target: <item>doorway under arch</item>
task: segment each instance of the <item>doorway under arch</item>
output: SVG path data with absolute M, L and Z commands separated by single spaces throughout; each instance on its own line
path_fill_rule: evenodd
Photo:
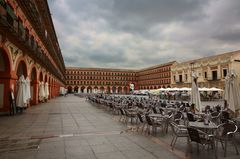
M 24 75 L 24 78 L 28 77 L 27 76 L 27 67 L 24 61 L 23 60 L 19 62 L 17 69 L 17 75 L 19 79 L 21 75 Z
M 0 112 L 6 112 L 10 111 L 9 93 L 11 88 L 10 83 L 11 74 L 10 76 L 11 69 L 10 62 L 8 55 L 6 51 L 2 49 L 0 49 Z

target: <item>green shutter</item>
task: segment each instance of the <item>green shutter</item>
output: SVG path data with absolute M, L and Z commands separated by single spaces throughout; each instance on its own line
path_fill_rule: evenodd
M 7 4 L 6 9 L 8 14 L 14 19 L 16 19 L 16 16 L 13 9 L 8 5 Z
M 25 33 L 25 29 L 22 23 L 23 22 L 19 22 L 19 28 L 23 34 Z

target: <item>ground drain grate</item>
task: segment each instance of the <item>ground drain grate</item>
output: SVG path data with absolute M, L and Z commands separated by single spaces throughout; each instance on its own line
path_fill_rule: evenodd
M 41 141 L 40 139 L 15 139 L 4 138 L 0 139 L 0 153 L 16 151 L 25 150 L 29 150 L 38 149 Z

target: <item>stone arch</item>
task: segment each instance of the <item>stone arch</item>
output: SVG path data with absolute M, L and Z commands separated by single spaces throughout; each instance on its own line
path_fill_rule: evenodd
M 92 88 L 93 87 L 89 86 L 87 88 L 87 93 L 92 93 Z
M 73 90 L 72 86 L 69 86 L 67 87 L 68 93 L 72 93 Z
M 128 93 L 128 88 L 125 86 L 123 89 L 123 93 L 126 94 Z
M 9 57 L 6 51 L 2 49 L 0 49 L 0 74 L 3 75 L 3 73 L 6 74 L 10 75 L 11 67 Z
M 108 93 L 111 93 L 111 90 L 109 86 L 108 85 L 106 92 L 106 93 L 110 94 Z
M 9 93 L 11 88 L 13 89 L 15 89 L 11 87 L 11 79 L 10 81 L 11 74 L 11 70 L 10 57 L 8 53 L 3 49 L 0 49 L 0 111 L 5 112 L 10 111 Z
M 21 75 L 25 75 L 24 76 L 25 79 L 28 75 L 28 71 L 27 66 L 24 60 L 20 60 L 18 64 L 17 63 L 16 72 L 17 76 L 19 79 Z
M 117 90 L 115 86 L 113 86 L 112 89 L 112 93 L 115 94 L 116 94 L 116 92 Z
M 39 82 L 42 82 L 43 80 L 43 75 L 42 70 L 39 74 Z
M 81 89 L 81 93 L 85 93 L 86 91 L 85 90 L 85 86 L 82 86 Z
M 118 87 L 118 92 L 117 90 L 118 94 L 122 94 L 122 87 Z
M 100 92 L 103 93 L 104 93 L 104 87 L 102 85 L 100 88 Z
M 48 82 L 48 77 L 46 73 L 45 76 L 44 81 L 45 83 Z
M 80 87 L 76 86 L 74 88 L 74 93 L 78 93 L 78 88 Z
M 37 71 L 35 67 L 32 67 L 30 74 L 29 73 L 29 78 L 31 82 L 30 83 L 31 101 L 30 99 L 31 104 L 37 104 L 38 89 L 37 91 L 38 87 L 38 82 L 37 75 Z
M 96 85 L 93 90 L 93 93 L 98 93 L 98 87 Z

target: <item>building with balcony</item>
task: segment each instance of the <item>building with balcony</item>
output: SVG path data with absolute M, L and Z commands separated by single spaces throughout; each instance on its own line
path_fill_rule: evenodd
M 31 0 L 27 1 L 23 0 L 0 0 L 0 112 L 9 112 L 10 110 L 9 92 L 13 91 L 16 97 L 17 81 L 22 74 L 25 78 L 29 77 L 31 81 L 31 105 L 39 103 L 38 96 L 39 82 L 49 82 L 49 92 L 50 90 L 49 98 L 53 98 L 59 94 L 59 87 L 65 85 L 65 66 L 51 17 L 47 0 Z
M 171 76 L 171 82 L 173 87 L 191 87 L 192 79 L 192 72 L 196 73 L 198 77 L 198 81 L 199 87 L 208 87 L 206 88 L 214 87 L 224 89 L 224 86 L 225 78 L 228 73 L 230 69 L 234 69 L 239 76 L 240 72 L 240 51 L 234 51 L 236 52 L 231 52 L 203 58 L 198 59 L 184 62 L 180 63 L 178 63 L 172 67 Z
M 118 94 L 126 94 L 130 93 L 130 84 L 134 84 L 134 90 L 143 89 L 155 89 L 163 87 L 171 87 L 171 67 L 175 62 L 167 63 L 139 70 L 116 69 L 98 68 L 89 68 L 67 67 L 66 70 L 66 81 L 68 92 L 90 93 L 99 92 Z
M 171 67 L 177 63 L 175 61 L 171 61 L 173 62 L 170 62 L 154 66 L 147 68 L 142 69 L 137 71 L 136 75 L 137 83 L 139 89 L 154 89 L 171 87 Z
M 117 69 L 95 68 L 85 68 L 71 67 L 67 67 L 66 72 L 66 83 L 68 91 L 68 92 L 89 93 L 101 92 L 103 93 L 124 94 L 126 94 L 130 92 L 130 88 L 129 86 L 131 83 L 136 85 L 136 72 L 133 70 Z

